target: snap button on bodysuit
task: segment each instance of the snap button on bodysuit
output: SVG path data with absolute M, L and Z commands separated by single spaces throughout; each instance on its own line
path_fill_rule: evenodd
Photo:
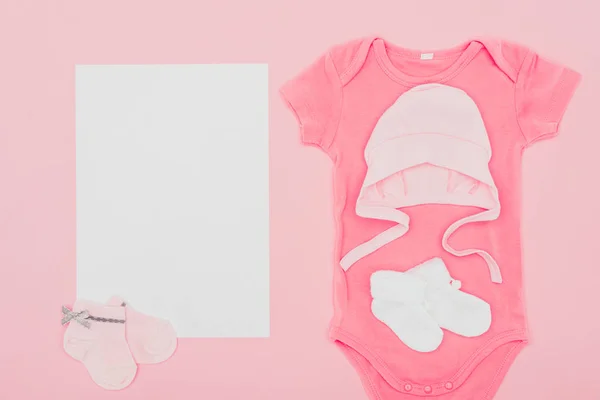
M 407 392 L 412 390 L 412 385 L 407 383 L 407 384 L 404 385 L 404 390 L 407 391 Z
M 429 393 L 428 394 L 432 392 L 432 390 L 431 386 L 425 386 L 424 389 L 425 393 Z
M 451 382 L 447 382 L 445 385 L 445 387 L 448 391 L 449 390 L 453 389 L 453 384 Z

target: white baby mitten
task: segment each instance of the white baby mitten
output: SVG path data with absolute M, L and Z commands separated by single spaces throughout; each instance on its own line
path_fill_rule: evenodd
M 438 348 L 443 338 L 443 333 L 438 324 L 424 308 L 427 283 L 421 278 L 395 271 L 383 271 L 374 272 L 371 276 L 371 294 L 373 298 L 371 308 L 375 317 L 389 327 L 398 337 L 404 343 L 413 350 L 420 352 L 431 352 Z
M 460 291 L 461 283 L 451 277 L 442 259 L 438 258 L 433 258 L 409 270 L 405 274 L 426 281 L 427 285 L 425 292 L 425 308 L 441 328 L 445 329 L 462 336 L 469 337 L 475 337 L 481 335 L 487 331 L 491 324 L 491 310 L 489 304 L 476 296 Z

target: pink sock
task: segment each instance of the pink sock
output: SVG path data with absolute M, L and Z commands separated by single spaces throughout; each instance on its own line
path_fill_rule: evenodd
M 175 351 L 177 344 L 177 338 L 176 333 L 169 321 L 140 313 L 124 302 L 122 298 L 115 296 L 109 300 L 108 305 L 121 306 L 126 310 L 127 323 L 125 328 L 127 340 L 135 361 L 141 364 L 150 364 L 159 363 L 168 359 Z
M 84 364 L 94 382 L 105 389 L 118 390 L 127 387 L 136 376 L 137 366 L 129 349 L 125 335 L 125 325 L 126 313 L 122 307 L 107 306 L 87 301 L 78 300 L 73 307 L 73 315 L 87 310 L 87 314 L 82 314 L 68 321 L 69 325 L 64 336 L 64 349 L 70 356 Z M 68 309 L 63 309 L 66 319 L 70 318 Z

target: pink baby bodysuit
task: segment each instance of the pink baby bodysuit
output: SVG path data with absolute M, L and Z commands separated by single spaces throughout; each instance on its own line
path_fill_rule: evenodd
M 475 39 L 448 51 L 420 52 L 399 48 L 380 38 L 365 38 L 336 46 L 281 88 L 281 93 L 299 121 L 303 143 L 319 146 L 335 162 L 334 195 L 337 232 L 335 255 L 335 312 L 329 333 L 355 367 L 371 400 L 406 400 L 429 396 L 445 400 L 484 400 L 493 398 L 509 366 L 527 341 L 526 321 L 522 299 L 520 230 L 522 150 L 536 140 L 554 135 L 580 77 L 576 72 L 542 58 L 525 47 L 494 39 Z

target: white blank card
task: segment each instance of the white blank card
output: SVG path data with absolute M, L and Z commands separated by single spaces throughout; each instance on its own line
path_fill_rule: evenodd
M 138 311 L 171 320 L 179 337 L 269 337 L 268 77 L 267 66 L 263 64 L 211 64 L 207 65 L 77 65 L 76 70 L 76 189 L 77 239 L 77 297 L 103 302 L 113 295 L 121 295 Z

